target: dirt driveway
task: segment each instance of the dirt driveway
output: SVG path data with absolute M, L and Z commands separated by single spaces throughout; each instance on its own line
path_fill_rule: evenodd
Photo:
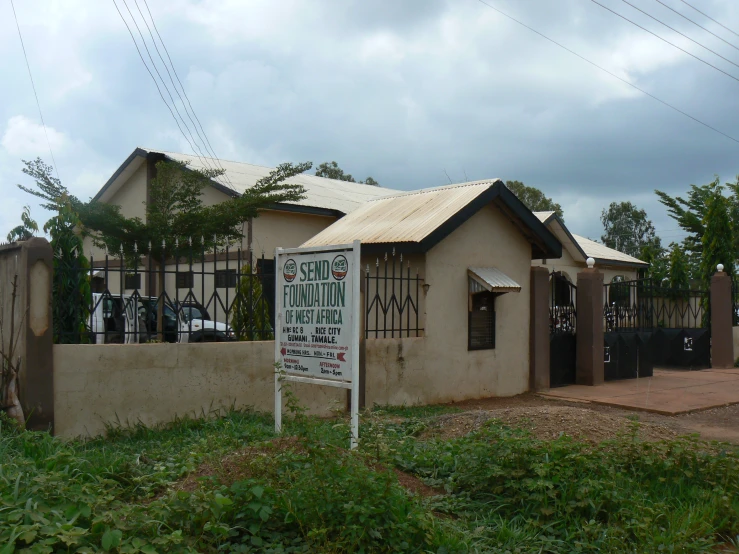
M 628 428 L 630 417 L 642 423 L 640 436 L 646 440 L 654 440 L 698 433 L 702 439 L 739 443 L 739 404 L 721 407 L 699 412 L 670 416 L 618 408 L 586 402 L 570 402 L 528 393 L 516 397 L 483 399 L 450 404 L 461 409 L 462 413 L 440 416 L 438 433 L 447 436 L 465 434 L 491 418 L 497 418 L 512 426 L 526 428 L 541 438 L 553 439 L 563 433 L 583 440 L 598 441 L 611 438 Z

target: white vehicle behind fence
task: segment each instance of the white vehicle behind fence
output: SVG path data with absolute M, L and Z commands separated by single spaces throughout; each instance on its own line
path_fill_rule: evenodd
M 94 342 L 98 344 L 129 344 L 144 343 L 157 338 L 157 316 L 158 312 L 157 299 L 94 293 L 91 320 L 91 329 Z M 164 306 L 162 322 L 162 336 L 165 342 L 220 342 L 233 340 L 234 335 L 231 327 L 223 323 L 198 318 L 200 312 L 190 308 L 183 308 L 177 311 L 167 303 Z

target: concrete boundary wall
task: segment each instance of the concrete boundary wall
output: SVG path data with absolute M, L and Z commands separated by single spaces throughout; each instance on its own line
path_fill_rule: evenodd
M 274 341 L 253 342 L 178 344 L 102 345 L 53 345 L 54 375 L 55 434 L 63 437 L 94 436 L 104 433 L 106 423 L 134 424 L 140 422 L 149 426 L 173 421 L 178 416 L 199 416 L 219 408 L 250 406 L 260 411 L 272 412 L 274 407 Z M 328 416 L 335 407 L 346 408 L 346 392 L 342 389 L 293 383 L 292 387 L 302 404 L 315 414 Z

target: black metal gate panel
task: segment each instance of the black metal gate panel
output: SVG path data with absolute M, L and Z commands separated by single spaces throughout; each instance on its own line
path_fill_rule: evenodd
M 576 333 L 563 333 L 561 334 L 550 334 L 550 388 L 559 387 L 574 384 L 576 377 Z
M 653 365 L 651 354 L 654 336 L 653 332 L 622 331 L 620 332 L 604 332 L 605 349 L 604 354 L 604 376 L 606 381 L 646 377 L 652 377 L 654 364 Z
M 710 329 L 659 329 L 654 331 L 651 352 L 653 365 L 660 367 L 672 367 L 692 369 L 705 369 L 710 367 Z
M 651 376 L 655 366 L 662 367 L 701 369 L 710 367 L 710 304 L 709 291 L 672 289 L 652 279 L 641 279 L 633 281 L 617 281 L 604 285 L 604 354 L 605 380 L 612 380 Z
M 576 380 L 576 301 L 576 286 L 571 283 L 561 273 L 553 272 L 550 276 L 550 388 L 559 387 L 574 384 Z

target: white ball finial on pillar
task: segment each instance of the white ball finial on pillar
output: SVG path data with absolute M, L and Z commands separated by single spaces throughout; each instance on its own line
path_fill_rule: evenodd
M 589 269 L 593 269 L 595 262 L 595 261 L 592 257 L 588 257 L 586 261 L 587 265 L 587 266 Z
M 724 270 L 724 265 L 722 264 L 718 264 L 717 267 L 717 271 L 719 272 L 723 272 Z

